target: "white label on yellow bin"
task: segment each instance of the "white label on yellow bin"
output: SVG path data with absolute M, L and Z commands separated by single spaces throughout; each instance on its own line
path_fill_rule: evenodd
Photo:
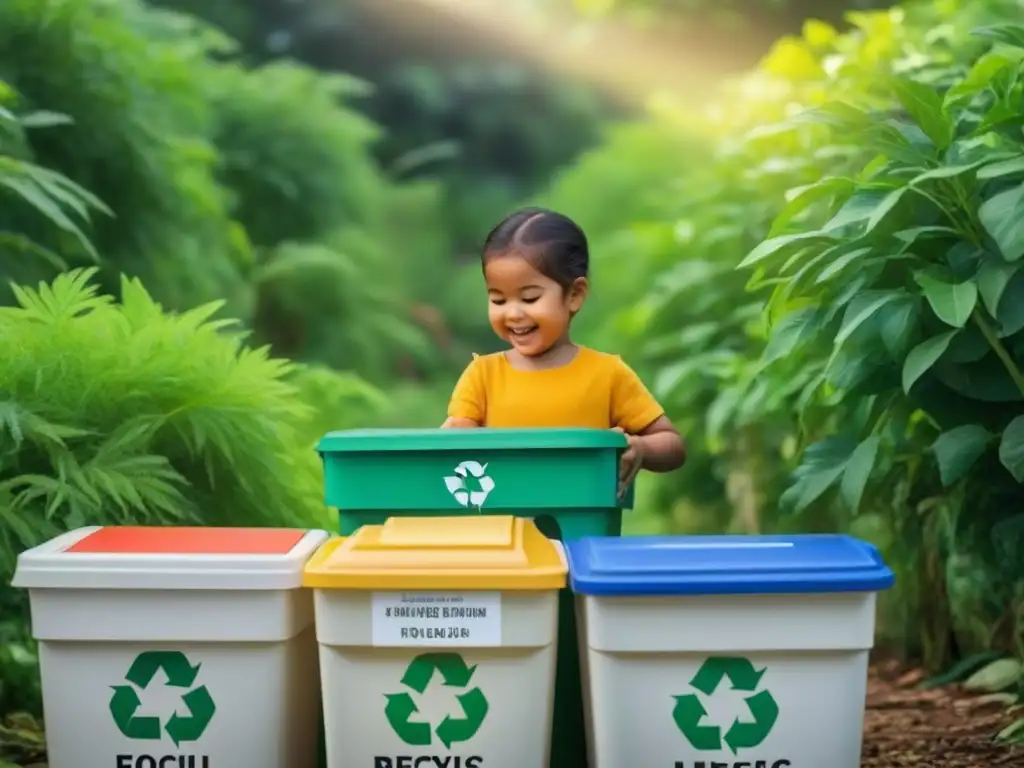
M 413 592 L 375 592 L 372 596 L 372 645 L 388 647 L 423 646 L 471 646 L 478 647 L 501 646 L 501 592 L 437 593 Z

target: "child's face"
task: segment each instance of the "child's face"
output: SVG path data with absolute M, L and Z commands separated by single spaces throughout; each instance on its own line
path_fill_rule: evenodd
M 566 292 L 559 284 L 536 269 L 524 258 L 510 254 L 490 258 L 485 265 L 484 274 L 489 297 L 489 320 L 494 332 L 521 354 L 528 357 L 538 356 L 546 352 L 559 342 L 565 340 L 572 315 L 580 309 L 586 294 L 587 281 L 582 277 Z

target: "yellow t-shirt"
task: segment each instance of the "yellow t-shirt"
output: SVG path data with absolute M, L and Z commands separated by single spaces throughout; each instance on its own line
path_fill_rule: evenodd
M 631 434 L 639 433 L 663 415 L 664 411 L 632 369 L 617 356 L 581 347 L 574 359 L 566 365 L 556 368 L 532 371 L 517 370 L 502 352 L 476 357 L 463 373 L 455 387 L 448 408 L 448 417 L 472 419 L 483 426 L 495 428 L 524 427 L 574 427 L 607 429 L 619 427 Z

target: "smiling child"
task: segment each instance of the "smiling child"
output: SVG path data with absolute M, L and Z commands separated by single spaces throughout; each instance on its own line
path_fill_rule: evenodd
M 589 252 L 585 234 L 571 219 L 552 211 L 531 207 L 509 215 L 490 232 L 484 244 L 482 263 L 489 300 L 489 320 L 492 328 L 512 349 L 474 358 L 455 386 L 443 427 L 577 427 L 621 430 L 630 442 L 620 469 L 620 493 L 634 478 L 640 469 L 663 473 L 681 467 L 686 457 L 682 438 L 635 372 L 617 356 L 574 344 L 570 337 L 571 321 L 584 305 L 589 289 Z

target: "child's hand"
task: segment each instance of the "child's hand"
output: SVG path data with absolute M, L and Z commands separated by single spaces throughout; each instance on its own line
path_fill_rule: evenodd
M 628 443 L 627 449 L 621 458 L 620 465 L 618 494 L 620 498 L 624 495 L 630 483 L 635 479 L 643 464 L 644 450 L 643 439 L 639 436 L 626 434 L 622 428 L 616 427 L 612 429 L 626 436 Z

